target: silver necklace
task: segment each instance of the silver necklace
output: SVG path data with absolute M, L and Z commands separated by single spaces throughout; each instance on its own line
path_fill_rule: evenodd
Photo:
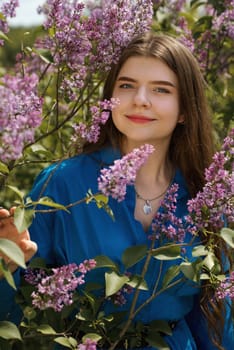
M 157 199 L 158 199 L 164 195 L 167 191 L 170 185 L 169 183 L 169 186 L 159 195 L 151 199 L 146 199 L 141 196 L 137 191 L 135 187 L 134 187 L 136 195 L 137 198 L 142 200 L 144 201 L 143 208 L 142 208 L 145 215 L 149 215 L 152 211 L 153 210 L 152 207 L 151 202 L 152 202 Z

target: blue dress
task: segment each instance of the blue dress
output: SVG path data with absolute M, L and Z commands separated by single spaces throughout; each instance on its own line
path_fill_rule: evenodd
M 140 222 L 134 219 L 135 193 L 133 186 L 128 186 L 125 200 L 120 203 L 110 197 L 109 204 L 115 216 L 115 221 L 102 209 L 98 209 L 95 203 L 88 204 L 84 203 L 70 207 L 70 213 L 61 210 L 54 213 L 38 213 L 35 218 L 30 228 L 31 239 L 38 243 L 38 256 L 46 259 L 47 263 L 53 265 L 60 265 L 72 263 L 79 263 L 88 258 L 94 258 L 98 255 L 107 255 L 121 266 L 121 257 L 124 250 L 129 247 L 142 244 L 151 245 L 148 236 L 152 231 L 145 232 Z M 166 341 L 172 350 L 216 350 L 208 338 L 206 323 L 202 318 L 196 298 L 200 289 L 188 282 L 181 283 L 160 295 L 141 310 L 135 319 L 147 324 L 154 320 L 164 320 L 172 322 L 176 321 L 176 325 L 171 336 L 165 336 Z M 88 155 L 80 155 L 63 161 L 57 165 L 53 165 L 43 170 L 38 177 L 30 194 L 31 199 L 37 200 L 41 196 L 50 196 L 55 202 L 65 205 L 76 202 L 84 197 L 90 188 L 94 194 L 98 191 L 97 186 L 97 180 L 101 167 L 111 165 L 115 159 L 120 158 L 120 153 L 110 148 L 105 149 Z M 13 301 L 14 292 L 5 281 L 0 281 L 0 289 L 1 297 L 0 302 L 0 313 L 1 319 L 19 321 L 19 311 Z M 189 197 L 185 182 L 179 170 L 177 170 L 173 181 L 179 185 L 176 215 L 181 218 L 187 214 L 186 204 Z M 138 306 L 149 297 L 159 272 L 159 261 L 152 258 L 146 277 L 149 291 L 141 291 L 138 302 Z M 226 321 L 223 340 L 223 345 L 226 350 L 234 350 L 234 340 L 233 325 L 229 314 Z M 163 262 L 162 277 L 169 267 L 175 264 L 175 261 L 167 261 Z M 143 262 L 139 262 L 134 268 L 135 273 L 140 272 Z M 95 269 L 95 282 L 103 278 Z M 15 274 L 16 283 L 18 283 L 19 275 L 19 269 Z M 191 259 L 191 248 L 186 251 L 187 256 Z M 188 234 L 185 241 L 189 242 L 191 238 Z M 47 186 L 43 187 L 47 180 Z

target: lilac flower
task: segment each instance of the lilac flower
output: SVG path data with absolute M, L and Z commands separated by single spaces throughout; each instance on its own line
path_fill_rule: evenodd
M 138 169 L 142 166 L 147 159 L 150 154 L 154 151 L 154 146 L 146 144 L 138 148 L 134 149 L 133 151 L 127 154 L 120 159 L 115 161 L 113 165 L 108 168 L 101 169 L 101 173 L 98 179 L 98 187 L 101 192 L 107 196 L 111 196 L 121 202 L 124 198 L 126 193 L 126 186 L 134 183 Z
M 90 260 L 86 260 L 78 266 L 79 265 L 73 264 L 65 265 L 61 267 L 52 269 L 52 274 L 46 276 L 40 272 L 39 275 L 36 275 L 36 281 L 40 280 L 36 285 L 36 290 L 32 294 L 32 302 L 33 306 L 42 310 L 49 308 L 53 308 L 55 311 L 60 312 L 64 306 L 72 304 L 73 300 L 73 296 L 74 292 L 78 286 L 84 284 L 85 282 L 84 278 L 86 273 L 92 269 L 96 266 L 96 262 L 92 259 Z M 36 284 L 32 280 L 32 278 L 26 275 L 26 280 L 31 284 Z M 78 271 L 81 275 L 77 276 Z
M 11 18 L 16 16 L 16 7 L 20 6 L 19 5 L 19 1 L 17 0 L 8 0 L 3 3 L 0 8 L 0 13 L 4 16 L 1 16 L 0 21 L 0 31 L 4 32 L 2 33 L 6 33 L 9 31 L 9 27 L 7 22 L 7 18 Z M 3 46 L 4 42 L 1 38 L 0 43 L 1 46 L 2 44 Z
M 162 237 L 165 237 L 170 240 L 177 242 L 183 242 L 186 232 L 190 231 L 191 227 L 185 224 L 181 218 L 179 218 L 175 215 L 178 192 L 178 184 L 172 184 L 168 190 L 165 197 L 161 202 L 160 211 L 157 212 L 153 220 L 151 228 L 152 228 L 152 235 L 149 236 L 150 239 L 158 239 Z
M 130 294 L 133 293 L 134 289 L 133 287 L 126 285 L 123 287 L 111 297 L 112 300 L 115 305 L 122 306 L 126 304 L 127 300 L 125 296 L 126 294 Z
M 37 92 L 38 77 L 34 74 L 30 75 L 26 75 L 23 77 L 6 75 L 1 79 L 0 92 L 1 96 L 0 103 L 0 159 L 4 162 L 19 158 L 22 154 L 23 148 L 25 144 L 34 140 L 34 136 L 35 128 L 39 126 L 41 122 L 42 106 L 42 100 L 38 97 Z
M 234 189 L 234 174 L 233 170 L 234 150 L 234 130 L 232 130 L 229 136 L 225 139 L 221 150 L 214 155 L 212 164 L 210 166 L 205 172 L 206 183 L 202 191 L 199 192 L 195 198 L 188 201 L 188 209 L 191 216 L 187 218 L 196 225 L 198 230 L 203 230 L 211 226 L 217 233 L 223 227 L 229 224 L 234 224 L 234 218 L 233 197 Z
M 78 345 L 77 350 L 96 350 L 97 346 L 97 341 L 87 338 L 86 338 L 84 342 L 83 343 Z
M 92 114 L 92 119 L 89 124 L 87 123 L 80 122 L 79 124 L 73 126 L 74 129 L 76 134 L 72 139 L 75 143 L 76 139 L 81 137 L 81 138 L 88 141 L 88 142 L 93 143 L 97 142 L 100 134 L 100 125 L 101 125 L 105 124 L 108 119 L 110 115 L 110 111 L 119 103 L 117 99 L 111 98 L 111 100 L 110 101 L 106 100 L 102 101 L 99 101 L 97 106 L 93 106 L 90 108 L 91 116 Z
M 220 283 L 215 292 L 215 295 L 217 299 L 223 299 L 230 298 L 234 300 L 234 271 L 232 271 L 229 277 L 227 277 L 221 282 Z

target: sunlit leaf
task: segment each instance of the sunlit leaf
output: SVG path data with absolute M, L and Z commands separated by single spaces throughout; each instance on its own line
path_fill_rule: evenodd
M 126 268 L 128 268 L 134 265 L 145 257 L 147 253 L 147 246 L 145 245 L 138 245 L 126 249 L 123 254 L 122 257 L 123 264 L 124 264 Z
M 26 230 L 31 224 L 33 220 L 35 214 L 35 210 L 33 209 L 27 209 L 19 207 L 17 207 L 14 212 L 14 223 L 17 229 L 20 233 Z
M 47 197 L 42 197 L 38 200 L 40 201 L 33 202 L 32 201 L 33 205 L 38 204 L 51 207 L 54 208 L 67 211 L 68 213 L 69 211 L 65 206 L 55 202 L 49 197 L 45 196 Z
M 90 339 L 97 342 L 103 338 L 98 334 L 94 333 L 89 333 L 85 334 L 82 338 L 83 343 L 86 339 Z
M 54 343 L 55 342 L 61 345 L 71 349 L 74 349 L 73 345 L 71 343 L 67 337 L 57 337 L 54 339 Z
M 1 252 L 7 256 L 18 265 L 25 268 L 24 255 L 21 249 L 13 242 L 7 239 L 0 238 L 0 252 Z
M 46 324 L 41 324 L 41 325 L 37 327 L 37 331 L 43 334 L 50 335 L 55 335 L 56 333 L 56 332 L 50 325 Z
M 228 245 L 232 248 L 234 248 L 234 230 L 233 230 L 229 228 L 222 228 L 220 235 Z
M 19 198 L 22 203 L 23 203 L 24 193 L 25 192 L 20 191 L 17 187 L 10 185 L 5 186 L 7 187 L 13 191 Z
M 9 170 L 6 164 L 5 164 L 1 162 L 0 163 L 0 173 L 7 174 L 9 174 Z
M 106 289 L 106 295 L 107 297 L 112 295 L 119 291 L 129 279 L 127 276 L 120 276 L 114 272 L 110 272 L 112 273 L 105 273 Z
M 200 245 L 195 247 L 194 247 L 192 251 L 192 256 L 195 257 L 204 256 L 208 254 L 208 251 L 204 245 Z
M 172 260 L 176 259 L 181 258 L 180 254 L 181 250 L 180 246 L 176 245 L 167 245 L 165 246 L 164 246 L 154 249 L 152 252 L 153 257 L 159 260 Z
M 15 339 L 22 340 L 21 337 L 20 333 L 16 325 L 10 322 L 6 321 L 0 321 L 0 337 L 1 337 L 5 339 Z
M 213 268 L 216 262 L 216 258 L 214 253 L 213 252 L 209 252 L 205 258 L 203 262 L 203 263 L 210 271 Z
M 142 290 L 148 290 L 148 288 L 147 284 L 145 280 L 143 280 L 141 276 L 133 275 L 135 276 L 131 276 L 131 280 L 126 283 L 128 285 L 134 288 L 136 288 Z

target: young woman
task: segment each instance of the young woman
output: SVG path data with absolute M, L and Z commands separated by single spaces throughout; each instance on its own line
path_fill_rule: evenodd
M 98 255 L 106 255 L 119 263 L 123 252 L 126 248 L 140 244 L 150 244 L 148 238 L 152 232 L 151 224 L 155 215 L 160 209 L 160 204 L 171 184 L 179 184 L 176 213 L 179 218 L 183 218 L 187 213 L 186 201 L 196 194 L 204 184 L 204 170 L 210 163 L 214 150 L 212 140 L 211 122 L 208 113 L 204 89 L 204 82 L 197 63 L 190 51 L 171 36 L 147 33 L 136 38 L 124 49 L 119 62 L 112 67 L 105 84 L 103 98 L 108 99 L 114 97 L 119 99 L 119 105 L 114 108 L 108 121 L 102 128 L 99 140 L 96 144 L 85 144 L 82 154 L 66 160 L 57 165 L 53 165 L 43 171 L 39 176 L 30 195 L 34 200 L 43 195 L 51 197 L 57 202 L 66 205 L 86 196 L 89 187 L 94 194 L 98 190 L 97 181 L 101 168 L 109 165 L 135 148 L 147 143 L 153 145 L 155 150 L 138 172 L 134 186 L 128 186 L 125 200 L 121 202 L 111 199 L 109 203 L 115 217 L 115 222 L 103 211 L 92 205 L 81 204 L 70 208 L 70 214 L 63 212 L 37 214 L 28 232 L 23 233 L 19 239 L 11 219 L 1 220 L 0 235 L 17 241 L 25 253 L 27 261 L 32 257 L 38 247 L 37 255 L 41 256 L 51 265 L 62 265 L 74 262 L 78 263 L 88 258 L 94 258 Z M 147 325 L 154 320 L 167 320 L 172 327 L 172 335 L 163 336 L 171 350 L 210 350 L 219 349 L 232 350 L 234 345 L 233 328 L 229 309 L 224 315 L 224 308 L 211 309 L 209 289 L 200 290 L 192 285 L 183 283 L 163 293 L 152 301 L 139 312 L 134 321 L 140 321 Z M 166 262 L 160 267 L 159 261 L 153 258 L 145 275 L 149 290 L 140 292 L 138 306 L 150 297 L 160 268 L 163 276 L 169 267 L 176 262 Z M 12 298 L 13 292 L 5 281 L 1 281 L 1 319 L 18 320 L 18 312 Z M 210 329 L 210 333 L 214 336 L 214 343 L 208 337 L 208 328 L 214 324 L 214 318 L 218 324 L 224 324 L 222 329 Z M 134 267 L 133 272 L 141 271 L 143 262 L 141 261 Z M 4 208 L 0 213 L 2 217 L 9 214 Z M 185 243 L 191 241 L 191 235 L 185 237 Z M 19 274 L 19 268 L 15 273 L 16 282 Z M 94 277 L 99 280 L 98 271 Z

